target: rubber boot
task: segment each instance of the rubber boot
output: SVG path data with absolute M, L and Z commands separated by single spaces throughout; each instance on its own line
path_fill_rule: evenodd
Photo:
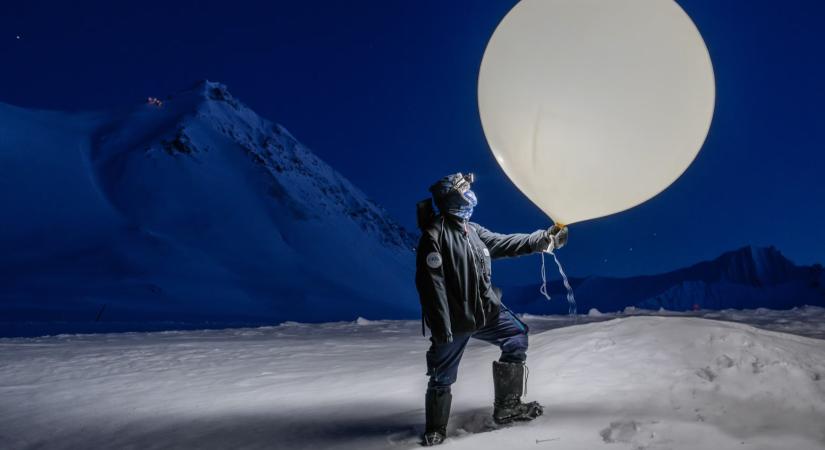
M 543 414 L 543 407 L 537 402 L 524 403 L 520 400 L 523 395 L 526 381 L 525 376 L 525 365 L 521 363 L 513 363 L 493 361 L 493 373 L 495 397 L 493 418 L 496 424 L 506 424 L 515 421 L 528 421 L 534 419 Z
M 425 398 L 425 403 L 426 425 L 422 445 L 427 446 L 431 446 L 441 444 L 446 438 L 446 429 L 450 412 L 452 396 L 449 389 L 428 389 Z

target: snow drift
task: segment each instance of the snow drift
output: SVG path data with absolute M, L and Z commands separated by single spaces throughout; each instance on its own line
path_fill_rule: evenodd
M 40 448 L 216 448 L 357 449 L 416 448 L 423 425 L 426 340 L 420 336 L 417 321 L 360 321 L 314 325 L 295 323 L 257 329 L 63 336 L 31 339 L 0 339 L 0 447 L 7 449 Z M 474 340 L 464 355 L 455 392 L 446 448 L 489 449 L 563 448 L 568 450 L 617 449 L 825 449 L 825 341 L 759 329 L 744 324 L 685 317 L 630 317 L 533 333 L 529 355 L 528 397 L 543 402 L 547 413 L 529 424 L 497 429 L 492 425 L 492 360 L 498 357 L 498 348 Z M 823 321 L 823 309 L 811 309 L 811 321 Z M 535 331 L 548 323 L 527 318 Z
M 78 321 L 133 322 L 186 320 L 261 323 L 283 320 L 331 320 L 354 317 L 364 310 L 383 318 L 415 316 L 419 304 L 409 276 L 413 269 L 413 238 L 359 190 L 300 143 L 281 126 L 266 121 L 232 97 L 221 83 L 203 82 L 183 93 L 123 110 L 94 113 L 66 113 L 33 111 L 0 104 L 0 249 L 0 316 L 9 321 L 52 321 L 54 331 Z

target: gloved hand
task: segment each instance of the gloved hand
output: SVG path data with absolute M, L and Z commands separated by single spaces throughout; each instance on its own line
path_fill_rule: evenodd
M 546 237 L 550 244 L 548 247 L 548 251 L 551 251 L 555 249 L 559 249 L 566 245 L 568 238 L 569 234 L 567 226 L 561 227 L 555 224 L 549 228 L 545 231 Z

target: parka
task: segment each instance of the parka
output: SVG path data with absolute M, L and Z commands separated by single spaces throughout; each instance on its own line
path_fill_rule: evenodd
M 501 300 L 494 290 L 491 280 L 491 260 L 500 258 L 521 256 L 546 250 L 550 242 L 544 229 L 529 233 L 503 234 L 493 232 L 476 223 L 467 221 L 451 214 L 435 215 L 429 226 L 423 228 L 416 254 L 416 285 L 419 295 L 424 323 L 430 329 L 433 339 L 439 343 L 450 342 L 455 334 L 472 333 L 498 317 L 501 306 Z

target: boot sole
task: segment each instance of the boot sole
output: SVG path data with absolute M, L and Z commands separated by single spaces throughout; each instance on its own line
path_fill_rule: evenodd
M 535 416 L 524 415 L 514 416 L 499 419 L 494 417 L 493 416 L 493 421 L 498 425 L 504 425 L 509 424 L 515 422 L 526 422 L 534 420 L 539 417 L 543 415 L 543 410 L 539 410 Z

